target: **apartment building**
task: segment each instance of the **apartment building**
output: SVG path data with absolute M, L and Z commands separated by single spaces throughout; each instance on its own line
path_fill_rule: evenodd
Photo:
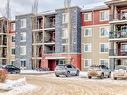
M 70 61 L 70 63 L 75 65 L 76 67 L 80 68 L 81 58 L 81 23 L 80 8 L 76 6 L 77 7 L 71 7 L 69 12 L 71 13 L 69 15 L 65 8 L 61 9 L 58 9 L 53 12 L 46 12 L 40 13 L 37 15 L 30 14 L 18 15 L 16 17 L 16 64 L 14 64 L 23 69 L 28 69 L 45 68 L 49 68 L 49 70 L 54 70 L 55 66 L 60 63 L 61 64 L 67 63 L 69 59 Z M 72 30 L 71 31 L 70 33 L 68 29 Z M 68 20 L 69 16 L 71 18 Z
M 110 50 L 109 56 L 111 68 L 113 69 L 118 65 L 127 65 L 127 0 L 113 0 L 105 3 L 109 6 L 109 7 L 111 11 L 110 14 L 110 22 L 109 22 L 111 27 L 111 31 L 109 36 Z
M 92 65 L 96 65 L 103 64 L 109 67 L 109 36 L 110 29 L 109 18 L 110 11 L 109 7 L 105 5 L 106 6 L 99 6 L 92 9 L 82 10 L 81 15 L 82 13 L 82 28 L 81 35 L 82 33 L 81 39 L 82 55 L 82 59 L 81 57 L 82 62 L 81 66 L 82 68 L 80 69 L 85 70 L 86 70 Z
M 15 25 L 16 23 L 16 37 L 15 39 L 16 43 L 15 48 L 16 46 L 15 54 L 16 52 L 15 60 L 16 60 L 14 64 L 19 67 L 23 69 L 49 68 L 49 70 L 54 70 L 57 64 L 71 63 L 82 70 L 87 70 L 90 65 L 97 64 L 95 65 L 103 64 L 109 67 L 113 70 L 114 69 L 116 65 L 126 65 L 126 60 L 127 62 L 126 55 L 126 45 L 127 47 L 126 38 L 126 33 L 127 27 L 126 23 L 127 19 L 127 9 L 126 5 L 127 1 L 125 0 L 114 0 L 110 1 L 106 2 L 105 1 L 106 5 L 100 6 L 90 9 L 86 9 L 82 10 L 78 7 L 77 6 L 69 8 L 69 14 L 67 9 L 66 8 L 60 9 L 56 9 L 55 11 L 51 12 L 49 11 L 40 13 L 36 15 L 32 14 L 27 14 L 17 15 Z M 13 63 L 13 59 L 11 62 Z

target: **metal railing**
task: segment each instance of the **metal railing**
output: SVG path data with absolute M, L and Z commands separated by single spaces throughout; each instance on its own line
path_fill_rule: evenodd
M 127 38 L 127 30 L 126 32 L 122 31 L 114 31 L 109 33 L 109 37 L 110 39 L 119 38 Z
M 60 52 L 53 50 L 49 50 L 45 51 L 45 54 L 54 54 L 63 53 L 65 52 L 60 51 L 62 52 Z
M 111 14 L 110 17 L 110 21 L 117 20 L 127 20 L 127 13 L 119 13 L 117 14 L 113 14 L 115 15 Z
M 109 56 L 127 56 L 127 49 L 110 49 L 109 52 Z

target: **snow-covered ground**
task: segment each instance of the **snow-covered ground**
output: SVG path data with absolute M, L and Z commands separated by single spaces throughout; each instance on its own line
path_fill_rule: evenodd
M 88 74 L 89 73 L 80 71 L 79 76 L 80 77 L 82 77 L 86 78 Z
M 25 78 L 21 78 L 23 79 L 15 80 L 6 80 L 5 83 L 0 83 L 0 95 L 15 95 L 24 93 L 28 93 L 34 91 L 36 91 L 38 88 L 38 86 L 32 85 L 27 83 Z
M 43 71 L 31 70 L 21 70 L 21 74 L 43 74 L 52 73 L 54 71 Z

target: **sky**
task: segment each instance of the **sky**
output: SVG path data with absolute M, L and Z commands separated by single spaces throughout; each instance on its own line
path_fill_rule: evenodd
M 32 9 L 32 7 L 34 0 L 10 0 L 11 16 L 13 16 L 21 13 L 25 14 L 23 13 L 30 13 Z M 38 11 L 40 12 L 53 10 L 57 9 L 65 7 L 64 6 L 64 0 L 39 0 Z M 72 1 L 71 3 L 72 7 L 74 5 L 76 5 L 82 8 L 88 8 L 90 6 L 100 5 L 104 3 L 103 2 L 106 0 L 70 0 Z M 8 0 L 0 0 L 1 5 L 0 8 L 0 16 L 5 16 L 6 10 L 5 12 L 6 5 L 6 1 Z

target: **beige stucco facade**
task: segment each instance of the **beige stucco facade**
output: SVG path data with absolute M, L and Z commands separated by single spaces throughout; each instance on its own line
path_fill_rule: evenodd
M 15 49 L 15 42 L 12 42 L 12 36 L 15 37 L 15 33 L 10 33 L 9 36 L 9 47 L 10 45 L 9 52 L 10 57 L 9 55 L 10 58 L 9 59 L 9 62 L 11 65 L 14 60 L 15 62 L 15 54 L 12 54 L 12 49 Z
M 110 29 L 110 28 L 109 24 L 99 24 L 101 25 L 97 25 L 83 26 L 82 29 L 82 37 L 81 41 L 82 43 L 81 47 L 82 45 L 82 51 L 81 49 L 82 53 L 82 59 L 81 57 L 82 61 L 81 63 L 82 70 L 87 70 L 88 68 L 89 67 L 85 67 L 85 61 L 86 59 L 90 59 L 91 61 L 91 65 L 95 64 L 98 65 L 100 64 L 100 60 L 104 59 L 107 60 L 109 59 L 109 52 L 103 52 L 105 53 L 100 52 L 100 44 L 107 43 L 105 44 L 109 44 L 109 38 L 108 36 L 104 37 L 103 38 L 100 34 L 100 28 L 102 27 L 106 27 Z M 85 36 L 84 33 L 84 29 L 87 28 L 92 28 L 92 35 L 90 36 Z M 87 44 L 91 44 L 91 51 L 89 52 L 85 52 L 84 49 L 84 45 Z

